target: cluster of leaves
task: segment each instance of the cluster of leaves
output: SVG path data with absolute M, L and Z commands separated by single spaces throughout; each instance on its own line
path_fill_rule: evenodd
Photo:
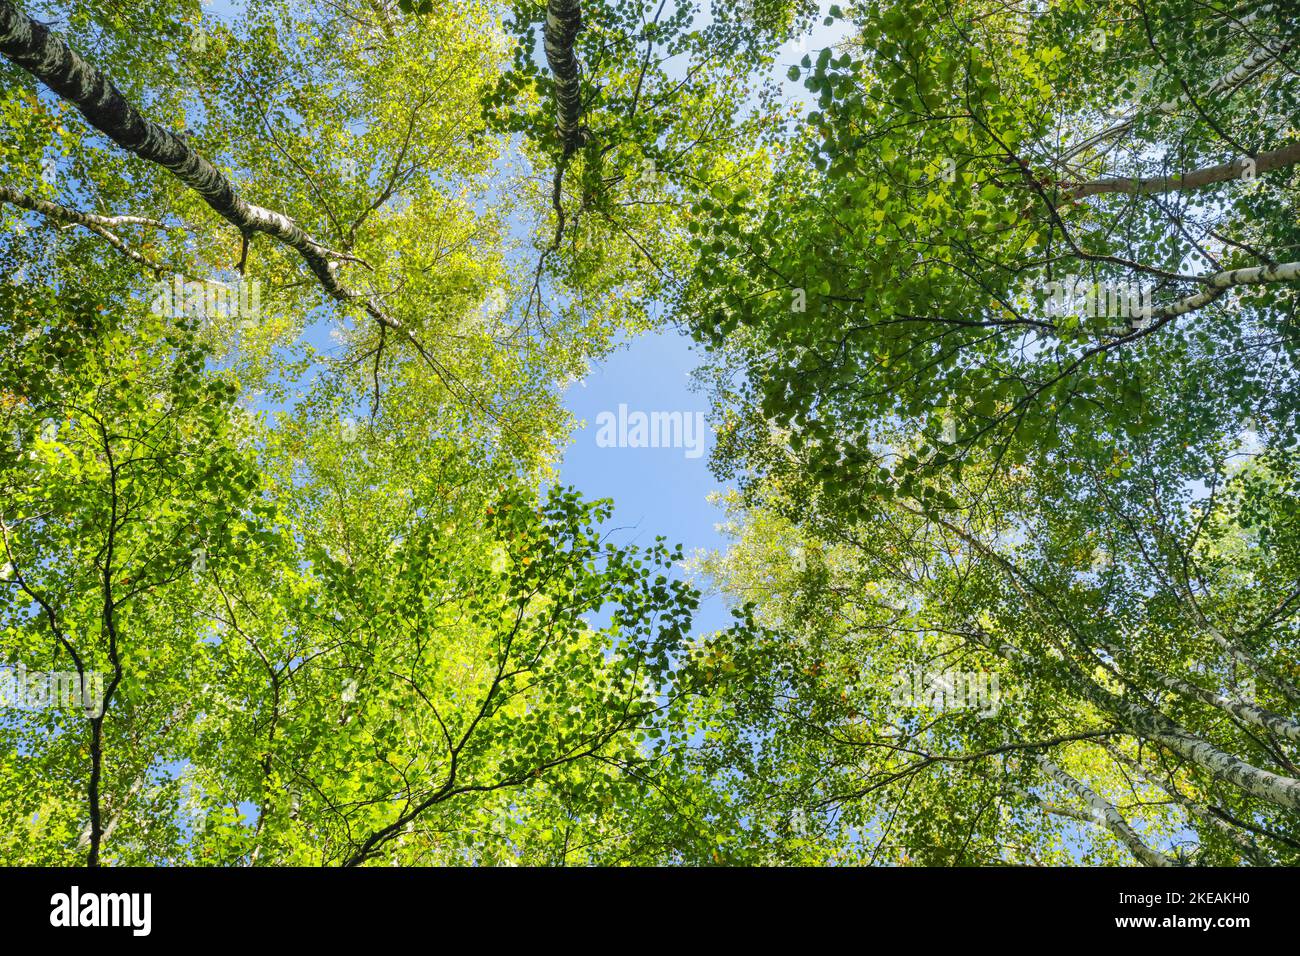
M 0 856 L 12 863 L 261 864 L 596 863 L 1298 863 L 1300 701 L 1296 340 L 1296 26 L 1282 3 L 1232 11 L 1192 0 L 862 0 L 829 10 L 851 37 L 789 69 L 811 111 L 797 118 L 767 75 L 783 43 L 812 25 L 813 3 L 584 2 L 574 42 L 582 131 L 562 135 L 556 102 L 569 96 L 543 55 L 544 2 L 270 1 L 218 18 L 183 0 L 121 10 L 90 0 L 63 5 L 56 28 L 143 109 L 221 169 L 241 197 L 289 217 L 323 246 L 349 295 L 331 297 L 289 246 L 234 231 L 167 170 L 123 157 L 23 70 L 0 62 L 0 167 L 5 195 L 0 296 L 0 664 L 104 676 L 102 708 L 0 711 Z M 735 626 L 704 638 L 691 633 L 700 595 L 675 572 L 680 550 L 607 541 L 610 507 L 546 485 L 569 426 L 559 389 L 665 304 L 715 356 L 710 369 L 733 546 L 698 567 L 738 605 Z M 190 279 L 259 284 L 259 315 L 175 314 L 153 284 Z M 1061 300 L 1060 288 L 1147 290 L 1153 311 L 1141 320 Z M 958 699 L 929 678 L 975 674 L 980 700 Z
M 227 174 L 242 196 L 288 216 L 339 254 L 340 275 L 384 300 L 396 324 L 386 328 L 325 297 L 290 251 L 262 237 L 249 246 L 165 171 L 123 158 L 18 69 L 6 64 L 0 151 L 6 186 L 55 208 L 10 204 L 2 251 L 14 279 L 0 287 L 0 412 L 5 418 L 0 494 L 6 553 L 0 557 L 0 645 L 6 667 L 102 675 L 103 711 L 5 709 L 2 719 L 3 858 L 8 862 L 340 864 L 712 860 L 739 813 L 681 760 L 687 728 L 668 719 L 686 689 L 675 677 L 699 597 L 671 570 L 682 556 L 661 541 L 643 550 L 605 541 L 609 508 L 560 489 L 538 494 L 568 424 L 558 389 L 638 319 L 620 288 L 628 266 L 600 274 L 567 249 L 556 260 L 580 302 L 533 325 L 521 303 L 538 278 L 509 216 L 551 206 L 496 173 L 507 144 L 487 128 L 480 108 L 505 44 L 488 5 L 274 3 L 221 20 L 186 3 L 127 12 L 74 3 L 56 27 L 156 121 L 171 126 Z M 180 312 L 166 293 L 178 281 L 259 284 L 260 313 Z M 60 216 L 59 209 L 139 215 L 96 231 Z M 60 153 L 52 175 L 39 150 L 52 141 Z
M 716 350 L 708 380 L 722 420 L 715 466 L 743 487 L 729 499 L 737 545 L 702 564 L 723 590 L 755 604 L 770 641 L 712 649 L 736 665 L 699 718 L 715 729 L 701 764 L 770 809 L 764 831 L 816 858 L 951 864 L 1110 862 L 1291 863 L 1296 849 L 1297 584 L 1287 542 L 1295 521 L 1294 276 L 1238 287 L 1209 277 L 1296 259 L 1294 166 L 1258 177 L 1196 178 L 1196 171 L 1281 149 L 1295 139 L 1294 22 L 1265 5 L 1248 17 L 1190 3 L 883 3 L 845 7 L 856 34 L 839 51 L 820 50 L 790 72 L 817 98 L 793 153 L 762 189 L 723 189 L 698 199 L 691 231 L 700 263 L 689 293 L 697 336 Z M 1154 301 L 1149 321 L 1051 302 L 1049 283 L 1076 276 L 1101 286 L 1145 283 Z M 1003 698 L 994 712 L 898 693 L 901 675 L 952 672 L 995 678 Z

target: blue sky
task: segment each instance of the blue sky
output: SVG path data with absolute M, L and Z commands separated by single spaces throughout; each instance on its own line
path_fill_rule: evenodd
M 664 535 L 672 544 L 680 544 L 689 556 L 695 550 L 722 548 L 726 543 L 715 524 L 725 519 L 722 512 L 707 502 L 708 493 L 724 488 L 709 472 L 708 460 L 714 446 L 711 423 L 704 455 L 691 459 L 679 448 L 602 448 L 597 445 L 597 416 L 603 411 L 616 412 L 620 404 L 627 404 L 629 411 L 705 412 L 709 411 L 708 395 L 691 390 L 691 374 L 703 358 L 681 332 L 667 330 L 637 337 L 592 370 L 584 382 L 571 386 L 564 395 L 566 407 L 586 426 L 577 430 L 560 466 L 560 482 L 577 487 L 587 497 L 613 498 L 615 511 L 610 527 L 619 529 L 614 539 L 620 543 L 651 544 L 656 535 Z M 811 97 L 803 87 L 786 79 L 786 71 L 807 52 L 815 56 L 818 50 L 845 37 L 847 27 L 841 22 L 828 27 L 818 21 L 802 46 L 797 39 L 783 47 L 769 73 L 782 81 L 788 99 L 811 104 Z M 696 633 L 724 627 L 730 618 L 721 596 L 709 596 L 703 601 L 696 622 Z M 823 2 L 821 8 L 824 14 L 830 3 Z
M 586 426 L 578 429 L 560 464 L 560 483 L 574 485 L 589 498 L 613 498 L 615 510 L 610 526 L 618 543 L 648 545 L 660 534 L 687 551 L 723 547 L 723 540 L 714 527 L 722 514 L 705 500 L 710 491 L 723 487 L 709 473 L 708 462 L 713 446 L 712 428 L 707 426 L 704 454 L 690 459 L 683 448 L 598 447 L 597 416 L 603 411 L 616 412 L 621 402 L 631 411 L 704 412 L 710 408 L 706 394 L 691 390 L 691 375 L 701 358 L 687 338 L 671 331 L 639 336 L 594 369 L 584 382 L 571 386 L 564 395 L 566 407 Z M 701 605 L 696 632 L 724 627 L 729 617 L 720 597 L 710 597 Z

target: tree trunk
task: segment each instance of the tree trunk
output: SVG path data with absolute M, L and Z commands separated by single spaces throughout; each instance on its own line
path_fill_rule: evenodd
M 1097 816 L 1098 820 L 1118 837 L 1140 862 L 1147 866 L 1166 867 L 1179 865 L 1177 861 L 1149 847 L 1113 805 L 1084 784 L 1064 771 L 1044 756 L 1039 755 L 1036 759 L 1041 769 L 1056 782 L 1085 801 Z
M 566 157 L 582 145 L 584 137 L 581 125 L 582 107 L 580 83 L 580 66 L 574 50 L 576 36 L 582 27 L 581 12 L 578 0 L 548 0 L 544 33 L 544 45 L 548 64 L 555 78 L 557 106 L 557 128 Z
M 335 274 L 338 256 L 317 242 L 286 215 L 251 204 L 240 197 L 229 180 L 179 135 L 145 118 L 104 74 L 77 54 L 62 39 L 15 8 L 8 0 L 0 0 L 0 52 L 78 109 L 93 127 L 134 155 L 165 168 L 202 197 L 211 208 L 245 234 L 264 233 L 297 250 L 331 296 L 347 302 L 356 297 L 341 286 Z

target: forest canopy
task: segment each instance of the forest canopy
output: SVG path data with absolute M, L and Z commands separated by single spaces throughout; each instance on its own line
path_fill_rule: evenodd
M 0 863 L 32 865 L 1300 865 L 1300 335 L 1296 323 L 1300 254 L 1300 23 L 1286 3 L 1201 0 L 758 0 L 710 5 L 686 0 L 304 0 L 0 3 Z M 726 548 L 691 555 L 661 535 L 630 544 L 609 531 L 614 506 L 561 484 L 556 465 L 579 429 L 564 390 L 636 336 L 669 332 L 699 346 Z M 706 593 L 727 601 L 730 625 L 704 629 L 697 613 Z

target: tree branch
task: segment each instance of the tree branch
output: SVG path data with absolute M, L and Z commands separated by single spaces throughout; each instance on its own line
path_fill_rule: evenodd
M 1300 162 L 1300 141 L 1275 150 L 1260 153 L 1251 160 L 1238 160 L 1173 175 L 1149 178 L 1120 177 L 1097 180 L 1072 186 L 1065 191 L 1066 198 L 1077 199 L 1093 195 L 1118 193 L 1132 195 L 1185 191 L 1223 182 L 1242 179 L 1248 163 L 1253 161 L 1255 175 L 1262 174 Z
M 296 250 L 328 293 L 338 301 L 351 302 L 361 297 L 342 286 L 335 274 L 340 255 L 321 245 L 288 216 L 250 203 L 239 196 L 231 182 L 179 135 L 145 118 L 104 74 L 77 54 L 61 38 L 17 9 L 7 0 L 0 0 L 0 53 L 76 107 L 92 126 L 133 155 L 166 168 L 243 234 L 263 233 Z M 364 303 L 367 312 L 386 325 L 393 323 L 369 298 Z
M 6 203 L 38 213 L 47 218 L 81 226 L 104 239 L 118 252 L 159 275 L 164 270 L 161 265 L 129 247 L 126 242 L 109 230 L 122 225 L 146 225 L 165 230 L 165 224 L 157 220 L 134 216 L 116 216 L 108 217 L 84 212 L 59 204 L 20 193 L 12 188 L 0 185 L 0 204 Z

